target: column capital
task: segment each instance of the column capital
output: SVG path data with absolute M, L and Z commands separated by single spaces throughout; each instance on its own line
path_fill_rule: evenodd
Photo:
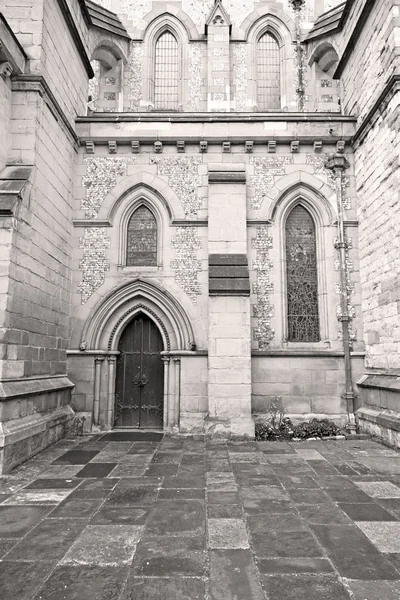
M 101 357 L 97 356 L 96 358 L 95 356 L 95 361 L 96 363 L 100 363 L 104 361 L 104 357 Z
M 328 157 L 325 163 L 325 168 L 334 171 L 343 171 L 349 168 L 350 164 L 346 157 L 339 154 L 335 154 Z

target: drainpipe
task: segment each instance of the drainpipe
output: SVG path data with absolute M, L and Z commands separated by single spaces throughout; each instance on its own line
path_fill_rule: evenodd
M 342 155 L 336 154 L 329 157 L 325 163 L 325 167 L 333 172 L 335 177 L 338 221 L 337 226 L 338 237 L 335 246 L 339 251 L 340 284 L 341 290 L 340 299 L 341 313 L 338 319 L 342 324 L 345 371 L 345 391 L 342 396 L 346 401 L 347 405 L 348 421 L 347 427 L 351 434 L 357 433 L 357 427 L 355 417 L 354 403 L 355 397 L 352 380 L 351 352 L 349 331 L 350 317 L 348 307 L 348 298 L 346 268 L 346 246 L 345 231 L 343 209 L 343 197 L 344 171 L 350 166 L 348 160 Z
M 296 88 L 298 109 L 299 113 L 304 111 L 305 102 L 304 65 L 303 54 L 304 50 L 302 45 L 301 34 L 301 11 L 305 4 L 305 0 L 289 0 L 295 14 L 296 40 L 294 41 L 297 66 L 297 83 Z

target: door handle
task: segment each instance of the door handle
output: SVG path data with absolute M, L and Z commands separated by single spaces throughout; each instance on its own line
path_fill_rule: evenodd
M 139 387 L 143 387 L 148 383 L 148 379 L 146 375 L 144 374 L 138 373 L 133 380 L 134 385 L 136 385 Z

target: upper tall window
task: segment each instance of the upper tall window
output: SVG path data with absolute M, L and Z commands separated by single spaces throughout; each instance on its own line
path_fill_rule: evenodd
M 274 36 L 267 31 L 259 40 L 257 46 L 257 70 L 258 92 L 258 110 L 272 110 L 281 108 L 281 94 L 280 90 L 281 86 L 280 77 L 280 50 L 278 42 Z
M 168 110 L 176 110 L 179 104 L 178 100 L 179 58 L 179 52 L 178 43 L 175 37 L 170 31 L 166 31 L 157 39 L 155 50 L 154 96 L 154 105 L 155 109 Z
M 127 231 L 127 241 L 126 266 L 157 266 L 157 225 L 156 220 L 152 212 L 146 206 L 142 205 L 133 213 L 129 221 Z
M 316 342 L 320 340 L 318 305 L 318 288 L 316 242 L 316 234 L 314 220 L 308 211 L 302 205 L 297 205 L 292 209 L 286 222 L 286 255 L 287 277 L 287 304 L 288 326 L 288 341 L 297 342 Z

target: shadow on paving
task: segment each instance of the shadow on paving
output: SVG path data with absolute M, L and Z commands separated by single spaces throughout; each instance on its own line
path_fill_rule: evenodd
M 157 432 L 118 431 L 59 442 L 0 480 L 0 594 L 1 600 L 229 600 L 400 600 L 400 454 L 368 440 L 288 443 L 284 442 L 227 442 L 205 441 L 201 436 L 184 438 L 167 436 Z

